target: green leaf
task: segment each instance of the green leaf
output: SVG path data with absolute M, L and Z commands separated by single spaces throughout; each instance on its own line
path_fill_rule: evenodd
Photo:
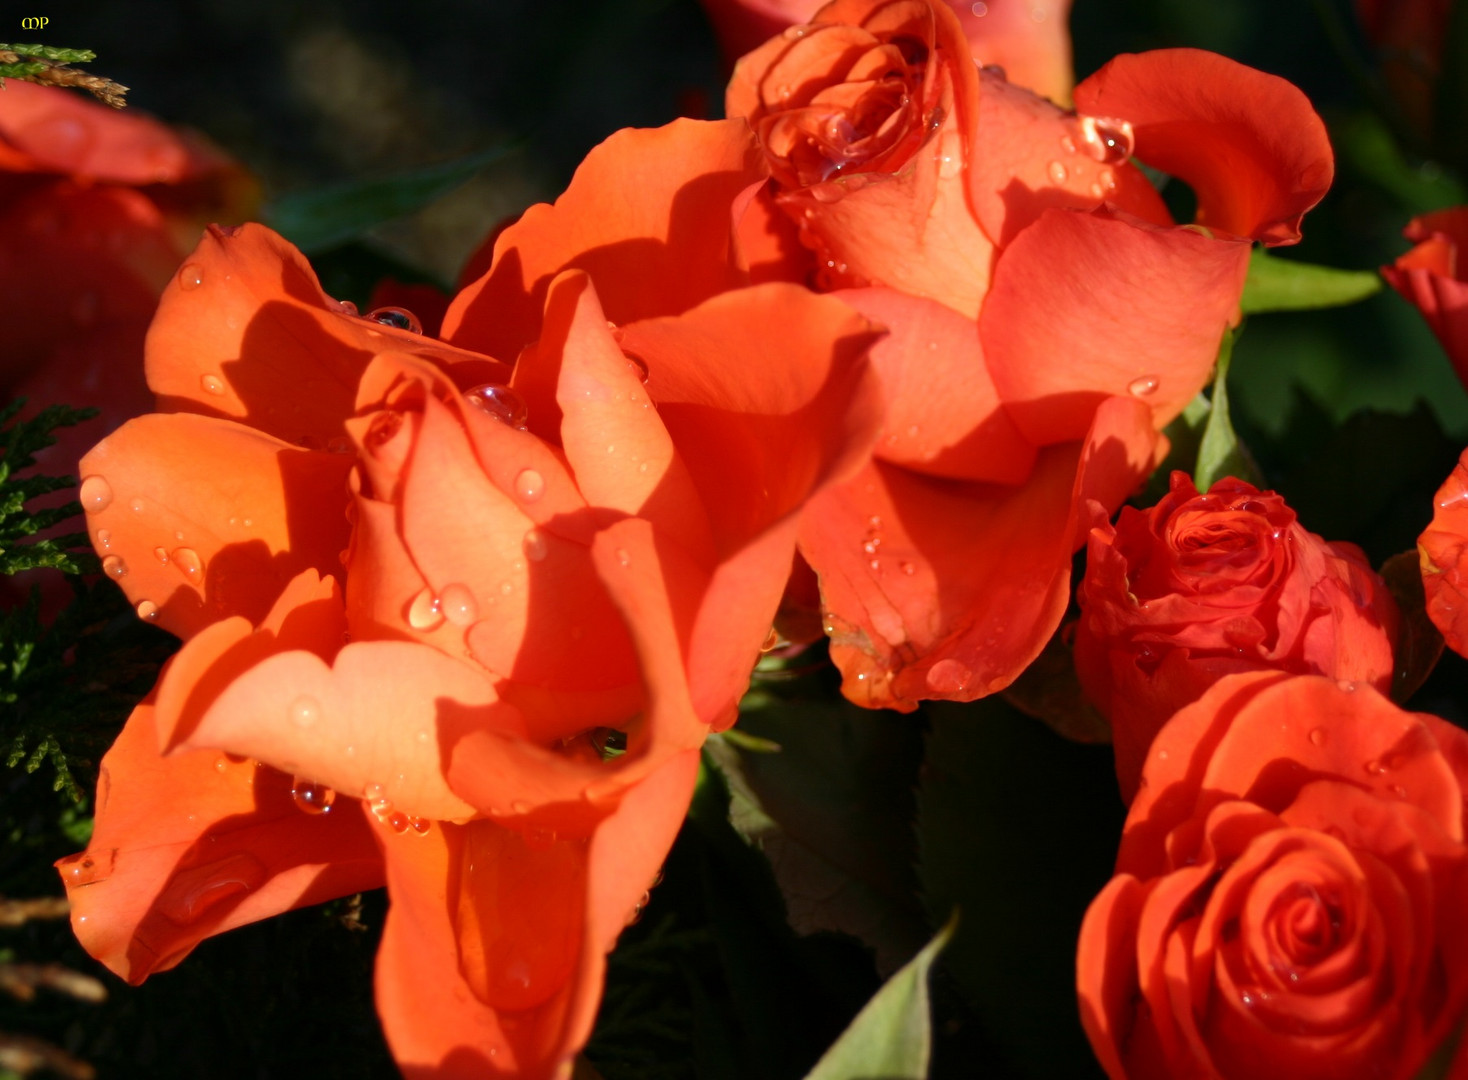
M 1230 419 L 1226 383 L 1234 343 L 1240 331 L 1227 329 L 1220 344 L 1210 408 L 1199 446 L 1194 482 L 1199 491 L 1206 491 L 1216 481 L 1228 475 L 1256 484 L 1261 483 L 1258 471 L 1237 436 Z
M 264 220 L 308 255 L 327 250 L 359 236 L 374 227 L 416 211 L 454 190 L 490 163 L 496 161 L 516 147 L 508 143 L 458 160 L 383 179 L 350 182 L 281 197 L 265 208 Z
M 840 699 L 829 679 L 811 677 L 748 694 L 738 727 L 708 741 L 707 750 L 727 779 L 732 795 L 730 818 L 735 828 L 768 858 L 795 930 L 803 935 L 830 930 L 855 936 L 875 951 L 879 971 L 888 975 L 915 953 L 928 938 L 930 928 L 916 897 L 913 791 L 922 757 L 921 729 L 910 716 L 856 707 Z
M 0 51 L 9 51 L 23 56 L 40 58 L 66 64 L 91 62 L 97 58 L 93 51 L 84 49 L 74 49 L 34 44 L 0 44 Z
M 909 963 L 893 974 L 807 1076 L 806 1080 L 922 1080 L 927 1076 L 932 1040 L 927 984 L 929 971 L 937 956 L 950 941 L 959 921 L 956 910 L 944 927 Z
M 1384 283 L 1378 272 L 1345 270 L 1284 259 L 1268 254 L 1264 248 L 1256 248 L 1251 255 L 1247 279 L 1240 303 L 1245 314 L 1275 311 L 1316 309 L 1349 305 L 1368 298 L 1381 290 Z
M 1393 197 L 1409 217 L 1468 202 L 1468 190 L 1433 163 L 1413 164 L 1406 159 L 1385 123 L 1373 113 L 1361 112 L 1345 118 L 1331 125 L 1331 140 L 1343 165 Z
M 977 1050 L 990 1069 L 971 1073 L 1015 1080 L 1082 1080 L 1101 1076 L 1080 1023 L 1075 996 L 1075 945 L 1086 907 L 1108 881 L 1125 811 L 1118 796 L 1110 748 L 1069 742 L 995 697 L 968 705 L 930 703 L 923 708 L 931 720 L 918 799 L 919 871 L 928 915 L 936 922 L 960 907 L 964 919 L 942 962 L 974 1008 L 986 1045 Z

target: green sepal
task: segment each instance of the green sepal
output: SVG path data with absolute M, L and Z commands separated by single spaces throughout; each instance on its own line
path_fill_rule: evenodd
M 1348 305 L 1370 298 L 1383 288 L 1383 280 L 1375 271 L 1345 270 L 1284 259 L 1270 254 L 1264 248 L 1256 248 L 1251 255 L 1248 274 L 1240 304 L 1245 314 L 1279 311 L 1310 310 Z

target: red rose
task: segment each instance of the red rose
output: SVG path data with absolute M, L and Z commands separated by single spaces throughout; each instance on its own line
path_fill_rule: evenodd
M 1260 669 L 1329 676 L 1390 689 L 1398 614 L 1390 594 L 1355 544 L 1325 541 L 1304 529 L 1280 496 L 1227 477 L 1200 495 L 1185 472 L 1173 472 L 1170 493 L 1148 511 L 1123 508 L 1114 528 L 1103 518 L 1090 532 L 1085 576 L 1076 593 L 1082 612 L 1075 634 L 1075 663 L 1083 688 L 1112 724 L 1117 770 L 1124 798 L 1131 801 L 1152 737 L 1177 710 L 1197 699 L 1223 675 Z
M 1459 461 L 1435 496 L 1433 521 L 1419 538 L 1418 547 L 1428 616 L 1442 634 L 1448 646 L 1461 655 L 1468 655 L 1468 562 L 1465 558 L 1465 547 L 1468 543 L 1468 450 L 1465 450 Z
M 743 58 L 728 89 L 728 113 L 749 119 L 774 177 L 741 222 L 740 238 L 760 273 L 812 279 L 892 331 L 872 351 L 887 392 L 887 421 L 870 468 L 815 500 L 803 517 L 800 549 L 819 576 L 833 651 L 849 698 L 868 704 L 911 710 L 924 697 L 969 700 L 1002 689 L 1040 652 L 1069 602 L 1071 557 L 1084 536 L 1081 508 L 1088 497 L 1115 509 L 1157 462 L 1158 432 L 1207 382 L 1224 329 L 1235 318 L 1252 238 L 1272 245 L 1297 241 L 1300 218 L 1328 187 L 1333 165 L 1323 126 L 1301 93 L 1285 82 L 1201 50 L 1170 50 L 1118 57 L 1076 88 L 1077 116 L 990 71 L 976 71 L 959 21 L 945 4 L 840 0 Z M 1176 226 L 1132 155 L 1190 183 L 1200 199 L 1196 223 Z
M 1402 711 L 1371 689 L 1318 677 L 1259 672 L 1228 677 L 1174 717 L 1158 734 L 1129 814 L 1113 879 L 1089 907 L 1081 932 L 1076 963 L 1080 1009 L 1092 1046 L 1111 1080 L 1207 1077 L 1226 1080 L 1410 1080 L 1462 1020 L 1468 991 L 1468 849 L 1465 845 L 1464 797 L 1468 774 L 1468 735 L 1436 717 Z
M 1404 297 L 1416 306 L 1442 345 L 1461 380 L 1468 386 L 1468 267 L 1460 266 L 1460 254 L 1468 243 L 1468 207 L 1459 207 L 1423 215 L 1410 221 L 1403 234 L 1417 246 L 1380 271 L 1386 279 Z

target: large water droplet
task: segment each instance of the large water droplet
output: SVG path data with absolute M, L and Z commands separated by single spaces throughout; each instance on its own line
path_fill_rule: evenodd
M 410 627 L 419 630 L 431 630 L 442 622 L 444 618 L 439 601 L 430 588 L 425 586 L 414 597 L 410 603 L 407 617 Z
M 926 676 L 926 683 L 929 689 L 938 694 L 953 694 L 963 692 L 973 676 L 967 667 L 955 659 L 950 658 L 940 660 L 929 669 Z
M 198 288 L 202 283 L 204 276 L 203 268 L 198 263 L 185 263 L 180 268 L 177 275 L 179 287 L 187 292 Z
M 320 718 L 320 705 L 316 699 L 307 695 L 299 695 L 291 704 L 289 714 L 292 723 L 299 727 L 309 727 L 315 724 Z
M 207 393 L 213 395 L 222 395 L 225 391 L 225 386 L 222 380 L 218 376 L 210 374 L 201 376 L 200 383 L 203 390 Z
M 254 856 L 240 852 L 219 860 L 175 873 L 163 894 L 155 902 L 155 908 L 174 923 L 185 924 L 196 921 L 224 903 L 256 889 L 267 877 L 264 867 Z
M 444 617 L 452 624 L 458 626 L 468 626 L 478 617 L 478 604 L 468 586 L 452 582 L 439 592 L 439 607 Z
M 388 306 L 374 309 L 367 314 L 366 318 L 371 321 L 398 329 L 421 335 L 423 331 L 420 321 L 413 313 L 404 308 Z
M 988 4 L 979 0 L 979 2 L 972 3 L 970 9 L 972 15 L 977 18 L 981 18 L 986 17 L 989 11 Z
M 82 887 L 99 883 L 106 880 L 113 872 L 117 855 L 117 848 L 82 852 L 61 860 L 57 865 L 66 886 L 70 888 Z
M 191 581 L 198 581 L 203 571 L 203 563 L 196 551 L 187 547 L 181 547 L 174 550 L 171 554 L 172 561 L 185 575 Z
M 470 404 L 505 424 L 519 430 L 525 430 L 528 422 L 528 410 L 523 400 L 515 391 L 503 385 L 486 383 L 472 388 L 464 392 L 464 397 Z
M 89 513 L 97 513 L 107 508 L 113 500 L 113 493 L 107 481 L 101 475 L 91 475 L 82 480 L 79 492 L 79 498 L 84 510 Z
M 521 471 L 515 479 L 516 494 L 524 502 L 534 502 L 540 499 L 545 491 L 545 483 L 541 474 L 533 468 L 528 468 Z
M 328 786 L 317 783 L 303 776 L 294 776 L 292 780 L 291 796 L 298 809 L 310 815 L 321 815 L 329 812 L 336 798 L 336 792 Z
M 1109 118 L 1082 116 L 1077 119 L 1082 142 L 1090 156 L 1104 164 L 1112 165 L 1124 162 L 1132 156 L 1134 145 L 1133 125 L 1128 121 Z
M 102 560 L 102 568 L 105 574 L 114 578 L 121 578 L 128 573 L 128 566 L 121 557 L 114 555 L 109 555 Z
M 158 614 L 158 608 L 156 604 L 149 600 L 145 599 L 140 601 L 136 606 L 136 612 L 139 618 L 148 621 L 155 621 Z
M 1143 375 L 1133 380 L 1128 387 L 1129 393 L 1137 397 L 1144 397 L 1149 396 L 1156 392 L 1160 384 L 1158 377 L 1154 375 Z
M 537 562 L 544 560 L 548 552 L 547 542 L 543 534 L 538 530 L 532 528 L 525 533 L 522 543 L 522 548 L 527 558 L 532 561 Z

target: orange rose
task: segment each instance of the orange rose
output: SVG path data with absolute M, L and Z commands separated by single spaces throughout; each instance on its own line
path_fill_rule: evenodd
M 1468 901 L 1468 848 L 1465 844 L 1464 786 L 1468 781 L 1468 736 L 1437 717 L 1404 712 L 1369 688 L 1317 677 L 1261 672 L 1227 677 L 1177 715 L 1158 733 L 1125 827 L 1114 878 L 1093 902 L 1083 922 L 1076 965 L 1082 1019 L 1095 1051 L 1111 1080 L 1182 1077 L 1409 1080 L 1461 1022 L 1468 999 L 1468 939 L 1460 915 Z
M 134 982 L 158 966 L 134 962 L 140 937 L 172 963 L 201 935 L 311 899 L 363 872 L 385 874 L 392 905 L 378 958 L 378 1008 L 398 1063 L 442 1075 L 555 1076 L 591 1033 L 607 953 L 657 871 L 687 808 L 703 737 L 732 720 L 789 573 L 797 511 L 813 490 L 854 470 L 876 434 L 877 402 L 863 360 L 873 329 L 841 303 L 780 283 L 725 293 L 670 318 L 647 317 L 613 329 L 587 273 L 575 269 L 543 280 L 538 312 L 505 310 L 534 334 L 514 366 L 424 337 L 387 312 L 363 319 L 324 295 L 303 258 L 267 229 L 212 230 L 169 287 L 149 337 L 148 380 L 169 412 L 133 420 L 84 459 L 82 497 L 95 544 L 141 614 L 187 638 L 148 706 L 129 721 L 134 755 L 108 758 L 114 787 L 125 769 L 158 777 L 236 756 L 264 763 L 252 793 L 257 816 L 300 806 L 289 859 L 271 831 L 239 839 L 256 864 L 208 857 L 245 811 L 197 814 L 162 782 L 130 786 L 136 818 L 98 817 L 98 841 L 62 873 L 115 848 L 109 876 L 72 893 L 79 937 Z M 381 855 L 337 867 L 321 821 L 356 818 Z M 136 852 L 193 829 L 192 860 L 144 859 Z M 219 896 L 182 921 L 158 897 Z M 307 864 L 326 882 L 303 893 L 277 876 Z
M 1114 529 L 1098 506 L 1090 534 L 1085 576 L 1076 593 L 1082 611 L 1075 633 L 1075 665 L 1086 693 L 1110 721 L 1123 799 L 1132 799 L 1153 736 L 1169 718 L 1227 673 L 1266 669 L 1367 683 L 1384 693 L 1390 690 L 1398 613 L 1390 593 L 1355 544 L 1326 541 L 1303 528 L 1280 496 L 1227 477 L 1200 495 L 1186 473 L 1173 472 L 1170 493 L 1149 511 L 1123 508 Z
M 801 551 L 820 576 L 833 652 L 853 701 L 911 710 L 921 698 L 972 699 L 1003 688 L 1039 653 L 1068 602 L 1070 560 L 1085 531 L 1080 508 L 1088 497 L 1114 509 L 1159 459 L 1157 434 L 1204 385 L 1241 293 L 1251 241 L 1293 243 L 1301 217 L 1329 186 L 1333 162 L 1323 126 L 1301 93 L 1283 81 L 1198 50 L 1172 50 L 1118 57 L 1076 89 L 1077 116 L 971 63 L 960 23 L 944 4 L 841 0 L 742 59 L 728 90 L 728 110 L 754 127 L 774 177 L 741 223 L 741 238 L 760 275 L 805 277 L 814 254 L 816 281 L 892 331 L 872 353 L 888 395 L 888 418 L 871 468 L 812 503 L 802 524 Z M 1193 185 L 1200 206 L 1196 223 L 1176 227 L 1133 155 Z

